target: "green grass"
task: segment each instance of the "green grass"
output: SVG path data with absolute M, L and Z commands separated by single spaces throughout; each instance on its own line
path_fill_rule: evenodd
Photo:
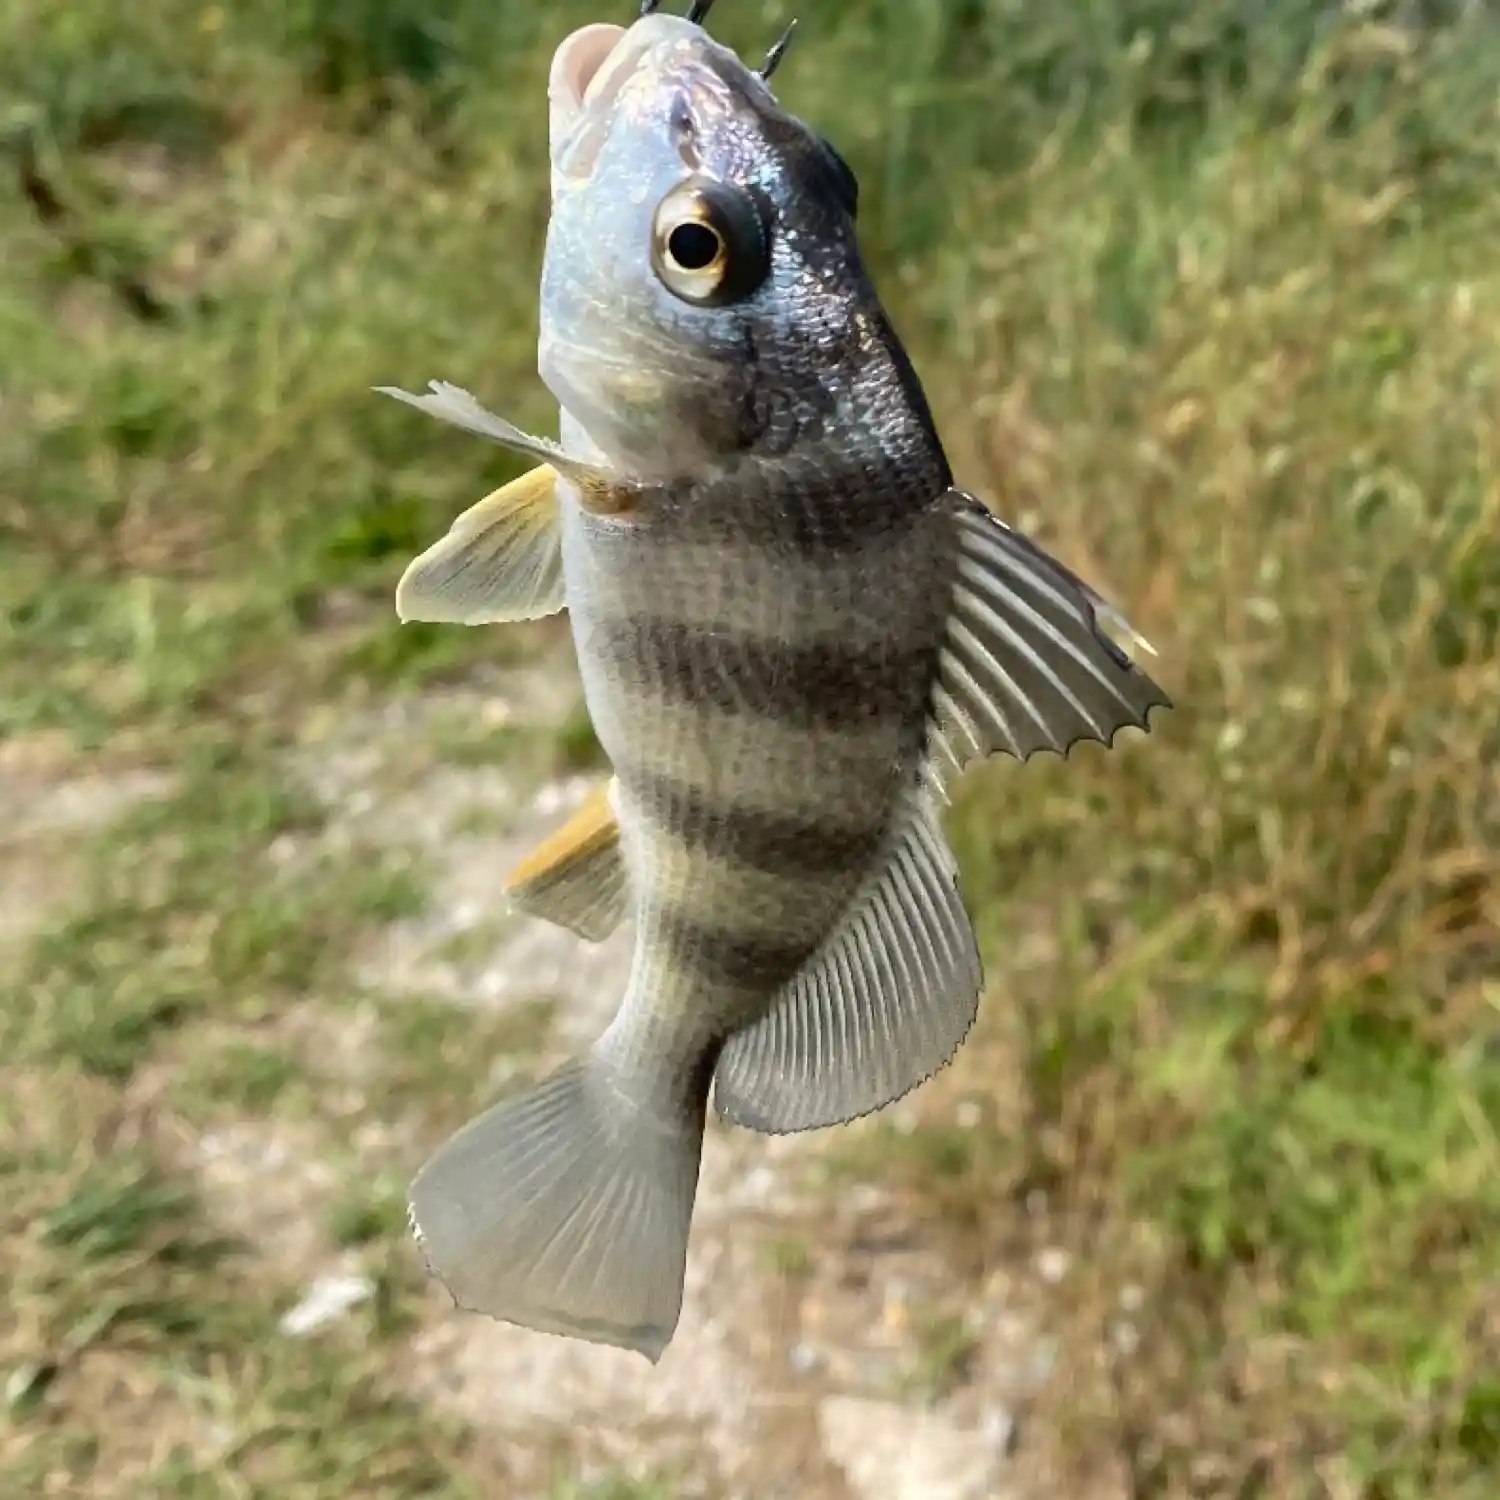
M 578 1484 L 563 1480 L 553 1491 L 548 1500 L 671 1500 L 671 1491 L 661 1483 L 653 1480 L 639 1481 L 622 1478 L 613 1478 L 601 1481 Z
M 123 1493 L 118 1484 L 147 1485 L 137 1492 L 177 1497 L 272 1493 L 311 1498 L 338 1482 L 361 1494 L 477 1496 L 464 1437 L 389 1392 L 380 1361 L 348 1338 L 294 1343 L 274 1331 L 285 1295 L 259 1282 L 242 1248 L 207 1229 L 191 1180 L 162 1166 L 150 1119 L 78 1072 L 53 1074 L 50 1083 L 68 1088 L 69 1106 L 49 1108 L 39 1079 L 16 1087 L 13 1073 L 4 1109 L 7 1198 L 1 1263 L 7 1288 L 5 1329 L 11 1433 L 0 1445 L 0 1482 L 8 1494 Z
M 1320 5 L 1281 0 L 1248 32 L 1230 0 L 1039 7 L 864 1 L 806 17 L 782 83 L 860 172 L 869 255 L 927 382 L 962 478 L 1106 588 L 1156 644 L 1177 708 L 1146 742 L 973 776 L 952 825 L 993 980 L 982 1029 L 908 1135 L 880 1125 L 843 1147 L 828 1192 L 868 1175 L 910 1196 L 913 1220 L 974 1277 L 1045 1242 L 1075 1251 L 1052 1313 L 1069 1371 L 1028 1424 L 1055 1436 L 1069 1486 L 1127 1467 L 1137 1496 L 1489 1500 L 1500 1461 L 1500 991 L 1495 987 L 1500 470 L 1494 23 L 1422 32 L 1371 21 L 1319 28 Z M 371 1257 L 386 1289 L 358 1323 L 301 1344 L 273 1332 L 296 1289 L 210 1227 L 180 1145 L 221 1118 L 299 1118 L 345 1149 L 363 1123 L 454 1124 L 495 1086 L 495 1058 L 530 1059 L 545 1034 L 546 1009 L 506 1020 L 356 996 L 348 965 L 365 937 L 424 901 L 423 869 L 373 847 L 348 846 L 287 764 L 352 716 L 453 684 L 486 690 L 496 662 L 555 658 L 559 633 L 397 627 L 390 596 L 404 562 L 516 465 L 370 394 L 371 384 L 454 378 L 523 424 L 551 420 L 535 371 L 536 281 L 545 214 L 543 77 L 552 46 L 598 9 L 328 0 L 143 9 L 21 1 L 0 35 L 0 751 L 48 749 L 58 776 L 139 765 L 170 771 L 175 788 L 91 844 L 75 899 L 6 970 L 16 1003 L 1 1008 L 6 1396 L 0 1487 L 21 1494 L 336 1497 L 494 1494 L 504 1462 L 400 1393 L 400 1340 L 419 1300 L 393 1178 L 355 1174 L 322 1213 L 329 1240 Z M 434 729 L 437 755 L 542 774 L 598 765 L 592 731 L 575 720 L 553 735 L 521 725 Z M 291 1028 L 309 1004 L 341 1024 L 374 1005 L 362 1095 Z M 940 1319 L 919 1339 L 924 1390 L 962 1380 L 969 1333 Z M 724 4 L 715 26 L 748 53 L 771 39 L 789 8 Z M 1101 1357 L 1124 1288 L 1144 1289 L 1132 1357 Z M 557 1498 L 667 1496 L 668 1486 L 579 1487 L 564 1475 Z M 790 1279 L 806 1253 L 791 1239 L 769 1255 Z

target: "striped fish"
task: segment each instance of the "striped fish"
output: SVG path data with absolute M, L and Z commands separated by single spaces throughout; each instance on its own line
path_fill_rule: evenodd
M 540 370 L 561 408 L 560 443 L 525 434 L 452 385 L 388 394 L 537 461 L 537 468 L 478 504 L 406 571 L 396 597 L 402 618 L 480 624 L 569 613 L 589 714 L 614 775 L 567 826 L 511 875 L 515 903 L 597 941 L 628 916 L 636 929 L 632 972 L 614 1020 L 586 1054 L 462 1128 L 423 1168 L 411 1188 L 413 1226 L 429 1263 L 462 1305 L 520 1325 L 661 1356 L 677 1327 L 707 1108 L 758 1132 L 804 1131 L 855 1119 L 904 1095 L 949 1062 L 974 1022 L 982 986 L 980 959 L 938 815 L 953 779 L 974 760 L 1111 740 L 1169 700 L 1102 628 L 1130 629 L 1089 587 L 955 485 L 920 385 L 863 269 L 856 243 L 857 183 L 832 146 L 778 106 L 766 80 L 705 34 L 697 18 L 648 15 L 630 28 L 589 26 L 561 46 L 550 76 L 553 206 L 542 278 Z

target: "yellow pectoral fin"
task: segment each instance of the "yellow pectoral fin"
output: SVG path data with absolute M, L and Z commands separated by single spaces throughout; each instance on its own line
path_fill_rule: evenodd
M 603 941 L 625 916 L 628 895 L 614 800 L 617 783 L 613 780 L 597 789 L 561 828 L 547 838 L 509 873 L 503 887 L 517 909 L 568 928 L 591 942 Z
M 396 589 L 396 607 L 401 620 L 473 625 L 534 620 L 558 612 L 565 606 L 556 489 L 557 471 L 545 463 L 487 496 L 458 517 L 448 533 L 409 564 Z

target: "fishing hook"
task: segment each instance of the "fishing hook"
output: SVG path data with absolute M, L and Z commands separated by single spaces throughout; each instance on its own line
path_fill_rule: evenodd
M 764 82 L 769 82 L 784 59 L 791 44 L 797 23 L 794 18 L 788 25 L 783 33 L 768 52 L 758 74 Z
M 716 0 L 693 0 L 685 18 L 692 24 L 702 25 Z

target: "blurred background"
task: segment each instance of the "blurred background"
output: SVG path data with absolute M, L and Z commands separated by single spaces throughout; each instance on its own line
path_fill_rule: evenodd
M 456 1315 L 407 1240 L 402 1188 L 429 1148 L 512 1079 L 536 1075 L 602 1026 L 620 992 L 625 952 L 504 916 L 499 878 L 602 775 L 562 623 L 498 630 L 397 626 L 391 594 L 405 562 L 518 465 L 369 391 L 451 378 L 520 424 L 551 431 L 556 412 L 535 373 L 536 297 L 545 213 L 545 72 L 569 30 L 634 7 L 485 0 L 9 0 L 0 23 L 0 1208 L 0 1490 L 4 1495 L 247 1500 L 769 1500 L 1491 1500 L 1500 1490 L 1500 726 L 1499 25 L 1483 5 L 1275 0 L 805 0 L 780 93 L 840 146 L 862 179 L 864 243 L 964 482 L 1115 598 L 1156 646 L 1177 710 L 1107 751 L 983 768 L 965 781 L 951 822 L 991 979 L 980 1029 L 950 1071 L 875 1120 L 790 1142 L 712 1132 L 681 1331 L 661 1366 Z M 714 32 L 756 59 L 793 12 L 779 0 L 721 0 Z

